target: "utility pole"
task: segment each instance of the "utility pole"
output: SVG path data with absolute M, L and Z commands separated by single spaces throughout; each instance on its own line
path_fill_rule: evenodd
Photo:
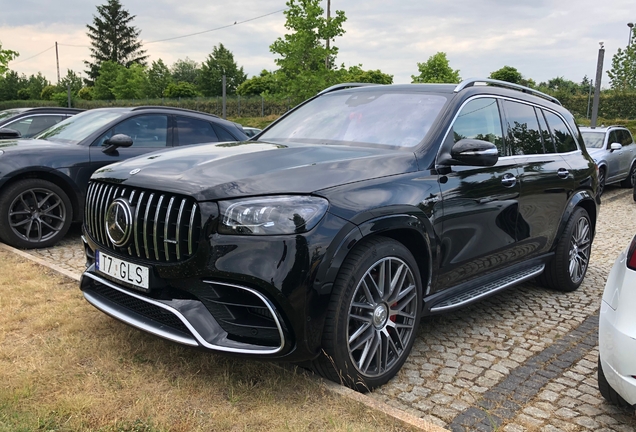
M 59 61 L 58 48 L 58 44 L 59 43 L 55 42 L 56 59 L 57 67 L 57 82 L 59 86 L 60 80 L 60 76 Z
M 599 42 L 600 48 L 598 54 L 595 89 L 592 109 L 591 126 L 593 128 L 595 128 L 597 123 L 599 103 L 600 93 L 602 74 L 604 54 L 604 42 Z
M 329 57 L 330 41 L 328 37 L 326 41 L 327 57 L 326 55 L 325 63 L 326 69 L 330 69 L 329 61 Z M 330 0 L 327 0 L 327 25 L 329 24 L 330 18 Z
M 222 118 L 226 120 L 226 76 L 224 73 L 222 76 Z

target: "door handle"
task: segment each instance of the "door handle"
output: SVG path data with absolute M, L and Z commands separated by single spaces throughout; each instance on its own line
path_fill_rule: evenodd
M 568 178 L 569 174 L 569 172 L 567 169 L 561 168 L 557 171 L 558 178 L 559 177 L 564 179 Z
M 512 187 L 516 185 L 517 179 L 514 175 L 510 173 L 505 173 L 501 181 L 503 186 L 508 187 Z

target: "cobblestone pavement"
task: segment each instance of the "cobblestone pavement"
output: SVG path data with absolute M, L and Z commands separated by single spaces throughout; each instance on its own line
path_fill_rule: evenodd
M 574 293 L 561 293 L 542 288 L 532 283 L 523 284 L 456 312 L 425 319 L 422 324 L 413 351 L 400 373 L 388 384 L 371 393 L 371 397 L 453 431 L 496 430 L 509 432 L 526 431 L 636 431 L 636 417 L 633 412 L 614 407 L 604 401 L 597 389 L 597 355 L 598 312 L 606 278 L 619 252 L 626 248 L 636 231 L 636 204 L 632 201 L 631 190 L 609 187 L 603 197 L 588 273 L 582 286 Z M 30 252 L 78 274 L 85 267 L 79 228 L 74 226 L 66 239 L 57 246 Z

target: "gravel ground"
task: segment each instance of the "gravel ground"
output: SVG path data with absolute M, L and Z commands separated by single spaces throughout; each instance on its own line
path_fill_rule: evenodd
M 456 312 L 424 319 L 413 351 L 400 373 L 388 384 L 368 395 L 372 398 L 453 431 L 496 430 L 509 432 L 526 431 L 636 431 L 636 417 L 633 412 L 616 408 L 606 403 L 597 390 L 597 355 L 598 312 L 606 278 L 619 252 L 626 248 L 636 231 L 636 203 L 632 201 L 631 190 L 608 187 L 603 197 L 588 273 L 582 286 L 573 293 L 554 292 L 530 283 L 523 284 Z M 79 227 L 74 226 L 65 240 L 55 247 L 28 252 L 70 271 L 80 274 L 85 265 Z

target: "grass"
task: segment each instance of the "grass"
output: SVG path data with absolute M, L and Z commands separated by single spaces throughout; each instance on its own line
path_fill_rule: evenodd
M 269 363 L 228 358 L 175 345 L 145 334 L 120 323 L 93 308 L 83 298 L 77 284 L 49 270 L 6 252 L 0 252 L 0 364 L 0 432 L 35 431 L 157 432 L 162 431 L 343 431 L 373 430 L 392 431 L 405 430 L 401 424 L 360 404 L 330 393 L 300 369 L 283 369 Z
M 243 126 L 252 127 L 263 129 L 275 120 L 281 116 L 275 115 L 270 115 L 263 117 L 228 117 L 228 120 L 239 123 Z

